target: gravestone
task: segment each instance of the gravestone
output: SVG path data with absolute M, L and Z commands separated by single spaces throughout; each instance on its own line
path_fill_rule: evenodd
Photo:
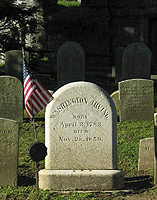
M 110 95 L 117 109 L 119 110 L 119 91 L 118 90 L 114 92 Z
M 71 41 L 67 42 L 66 42 L 59 47 L 57 54 L 57 83 L 59 87 L 64 85 L 64 84 L 76 81 L 81 81 L 85 80 L 85 54 L 83 49 L 78 43 Z
M 115 82 L 117 85 L 120 80 L 121 82 L 121 75 L 122 67 L 122 63 L 123 53 L 125 49 L 125 47 L 117 47 L 115 50 L 116 57 L 115 72 Z
M 10 185 L 12 185 L 17 186 L 18 170 L 18 139 L 19 127 L 19 123 L 13 120 L 8 119 L 0 118 L 0 161 L 0 186 L 4 187 Z
M 154 137 L 150 137 L 152 138 L 147 138 L 140 140 L 139 151 L 139 157 L 138 166 L 138 170 L 147 170 L 153 167 L 154 165 Z
M 123 171 L 117 169 L 117 118 L 115 105 L 107 92 L 95 84 L 86 82 L 74 82 L 66 85 L 57 90 L 53 95 L 55 99 L 46 107 L 45 122 L 45 143 L 48 149 L 48 154 L 45 161 L 45 169 L 39 172 L 39 186 L 41 189 L 58 190 L 94 190 L 119 189 L 123 187 Z
M 13 76 L 19 79 L 22 83 L 23 85 L 23 58 L 22 51 L 20 50 L 11 50 L 6 52 L 5 53 L 5 75 L 8 75 Z M 25 52 L 25 58 L 28 63 L 29 63 L 29 52 Z
M 151 120 L 153 119 L 154 111 L 154 86 L 153 88 L 154 83 L 152 80 L 142 79 L 129 79 L 131 80 L 127 80 L 119 82 L 118 86 L 119 88 L 120 108 L 120 121 L 135 120 Z
M 124 80 L 136 78 L 150 79 L 151 69 L 151 52 L 150 50 L 145 44 L 141 43 L 132 43 L 126 47 L 123 53 L 122 68 L 122 79 L 120 80 Z
M 21 123 L 23 122 L 23 87 L 21 81 L 15 77 L 9 76 L 0 76 L 0 117 L 3 118 L 11 119 L 17 121 Z

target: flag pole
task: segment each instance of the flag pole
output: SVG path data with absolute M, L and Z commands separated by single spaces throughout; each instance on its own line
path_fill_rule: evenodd
M 39 173 L 38 175 L 39 169 L 39 164 L 36 160 L 35 165 L 35 170 L 36 184 L 36 190 L 38 196 L 39 188 Z M 33 117 L 32 118 L 34 129 L 35 135 L 35 139 L 37 143 L 37 136 L 35 124 L 33 112 L 32 99 L 31 100 L 32 115 Z M 25 54 L 23 46 L 22 48 L 22 52 L 23 58 L 25 58 Z

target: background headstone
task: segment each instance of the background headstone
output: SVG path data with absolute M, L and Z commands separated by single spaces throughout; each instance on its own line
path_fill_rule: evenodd
M 110 95 L 117 109 L 119 110 L 119 100 L 120 102 L 119 97 L 119 90 L 118 90 L 114 92 Z
M 108 189 L 122 187 L 123 183 L 123 174 L 121 170 L 117 170 L 117 118 L 115 105 L 108 93 L 98 86 L 92 83 L 84 82 L 75 82 L 66 85 L 57 90 L 53 95 L 55 99 L 46 107 L 45 122 L 46 120 L 45 129 L 45 143 L 48 149 L 48 154 L 45 161 L 45 170 L 39 172 L 39 184 L 40 188 L 61 190 L 76 189 L 90 190 L 95 189 Z M 108 175 L 111 179 L 105 179 Z M 60 173 L 60 180 L 57 178 Z M 112 180 L 116 178 L 116 184 L 114 180 Z M 53 183 L 57 181 L 57 185 Z M 121 177 L 118 182 L 119 177 Z
M 6 119 L 0 118 L 0 186 L 4 187 L 10 185 L 12 186 L 13 185 L 17 186 L 18 172 L 18 141 L 19 127 L 19 123 L 13 120 Z
M 147 170 L 153 167 L 154 165 L 154 137 L 150 138 L 147 138 L 140 140 L 139 151 L 139 157 L 138 166 L 138 170 Z
M 12 50 L 5 52 L 5 75 L 8 75 L 13 76 L 17 78 L 23 83 L 23 60 L 22 51 L 20 50 Z M 25 52 L 25 58 L 28 63 L 29 63 L 29 52 Z
M 150 50 L 145 44 L 141 43 L 132 43 L 126 47 L 123 53 L 122 68 L 122 79 L 120 80 L 124 80 L 136 78 L 150 79 L 151 69 L 151 52 Z
M 21 123 L 23 122 L 23 87 L 21 81 L 15 77 L 9 76 L 0 76 L 0 117 L 3 118 L 11 119 L 17 121 Z
M 64 85 L 64 84 L 76 81 L 80 81 L 85 80 L 85 54 L 83 49 L 78 43 L 71 41 L 70 41 L 62 44 L 59 48 L 57 54 L 57 82 L 59 87 Z
M 118 87 L 119 87 L 120 107 L 120 121 L 133 120 L 151 120 L 153 119 L 154 111 L 154 83 L 152 80 L 142 79 L 132 79 L 128 80 L 119 82 Z

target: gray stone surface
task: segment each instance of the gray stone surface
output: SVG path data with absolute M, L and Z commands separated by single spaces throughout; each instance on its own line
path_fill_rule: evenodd
M 119 90 L 118 90 L 114 92 L 110 95 L 117 109 L 119 110 L 119 100 L 120 102 L 119 97 Z
M 45 170 L 39 173 L 39 184 L 41 188 L 49 188 L 59 190 L 70 189 L 89 190 L 93 188 L 99 190 L 103 189 L 114 188 L 114 181 L 118 179 L 119 175 L 123 180 L 123 172 L 118 173 L 118 178 L 117 175 L 117 120 L 116 109 L 112 99 L 107 92 L 95 84 L 81 81 L 79 82 L 69 83 L 56 91 L 53 95 L 54 99 L 51 103 L 47 105 L 45 116 L 45 143 L 48 149 L 48 154 L 45 160 Z M 122 182 L 120 181 L 116 183 L 119 184 L 118 188 L 123 186 Z M 106 186 L 107 179 L 110 184 Z M 108 170 L 113 171 L 110 174 Z M 59 176 L 60 182 L 57 181 Z M 55 183 L 58 185 L 54 188 Z M 63 181 L 65 185 L 62 184 Z
M 12 119 L 17 121 L 21 123 L 22 121 L 23 123 L 23 87 L 21 81 L 15 77 L 9 76 L 0 76 L 0 117 L 3 118 Z
M 151 52 L 150 50 L 145 44 L 141 43 L 132 43 L 126 47 L 123 53 L 122 68 L 122 79 L 120 80 L 124 80 L 136 78 L 150 79 L 151 69 Z
M 118 87 L 119 87 L 120 103 L 120 121 L 133 120 L 151 120 L 153 119 L 154 111 L 154 83 L 152 80 L 142 79 L 132 79 L 128 80 L 119 82 Z
M 111 98 L 108 93 L 98 86 L 94 84 L 85 82 L 75 82 L 64 86 L 59 89 L 53 94 L 54 100 L 47 106 L 45 115 L 46 125 L 46 135 L 45 142 L 48 149 L 48 156 L 46 157 L 45 166 L 46 169 L 116 169 L 117 167 L 117 119 L 115 106 Z
M 85 54 L 83 49 L 78 43 L 71 41 L 70 41 L 62 44 L 59 48 L 57 54 L 57 83 L 59 87 L 64 85 L 64 84 L 76 81 L 81 81 L 85 80 Z
M 70 191 L 80 189 L 78 190 L 85 191 L 100 191 L 118 189 L 122 189 L 124 186 L 124 175 L 123 171 L 119 170 L 43 170 L 39 172 L 39 187 L 42 189 L 54 190 L 57 191 L 61 190 L 66 191 Z
M 19 127 L 19 123 L 13 120 L 6 119 L 2 118 L 0 118 L 0 186 L 4 187 L 8 185 L 17 185 L 18 171 L 18 141 Z
M 154 165 L 154 137 L 150 137 L 152 138 L 147 138 L 140 140 L 139 149 L 139 157 L 138 166 L 138 170 L 147 170 L 153 167 Z
M 22 51 L 20 50 L 11 50 L 6 52 L 5 53 L 5 75 L 8 75 L 13 76 L 19 79 L 22 83 L 23 85 L 23 60 Z M 29 52 L 25 52 L 25 58 L 28 63 L 29 63 Z

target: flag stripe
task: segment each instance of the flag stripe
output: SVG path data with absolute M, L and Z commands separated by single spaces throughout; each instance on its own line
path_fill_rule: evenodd
M 24 89 L 25 107 L 27 113 L 30 119 L 31 119 L 49 103 L 53 98 L 53 97 L 40 82 L 38 79 L 34 78 L 33 77 L 31 73 L 30 74 L 28 67 L 27 69 L 27 64 L 24 58 L 23 59 L 23 71 Z

